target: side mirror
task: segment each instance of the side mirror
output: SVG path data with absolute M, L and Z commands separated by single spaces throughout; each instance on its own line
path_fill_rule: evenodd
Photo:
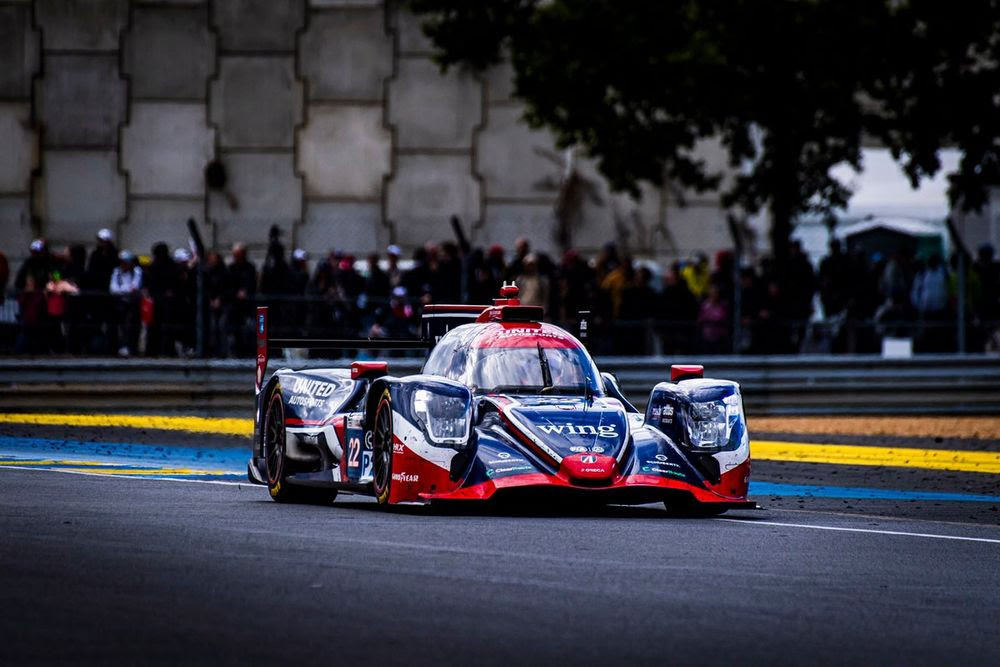
M 624 395 L 620 388 L 617 378 L 613 373 L 607 372 L 601 372 L 601 376 L 606 394 L 611 397 L 618 399 L 623 405 L 627 412 L 640 412 L 634 406 Z

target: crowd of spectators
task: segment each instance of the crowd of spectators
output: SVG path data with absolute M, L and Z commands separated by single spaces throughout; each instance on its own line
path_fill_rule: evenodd
M 947 265 L 939 254 L 920 259 L 904 250 L 870 256 L 847 252 L 835 239 L 816 270 L 795 240 L 781 265 L 765 258 L 759 265 L 735 267 L 731 252 L 718 251 L 712 261 L 703 253 L 663 268 L 651 261 L 636 261 L 611 242 L 590 260 L 569 249 L 557 260 L 531 249 L 528 239 L 517 239 L 510 255 L 504 247 L 464 248 L 455 242 L 427 243 L 405 260 L 397 245 L 360 259 L 338 248 L 313 261 L 303 248 L 287 253 L 275 228 L 260 268 L 249 259 L 246 245 L 235 243 L 227 259 L 214 250 L 205 253 L 202 271 L 192 251 L 155 243 L 148 258 L 117 248 L 111 230 L 101 229 L 89 254 L 82 244 L 54 254 L 42 238 L 34 241 L 12 284 L 19 311 L 15 352 L 112 355 L 185 356 L 195 354 L 198 304 L 203 304 L 203 353 L 215 357 L 248 357 L 254 350 L 253 314 L 257 304 L 273 308 L 272 326 L 278 335 L 348 338 L 406 338 L 418 335 L 420 307 L 429 303 L 491 303 L 503 281 L 515 280 L 523 303 L 544 306 L 547 318 L 575 331 L 581 311 L 589 311 L 590 346 L 598 354 L 784 354 L 800 352 L 879 352 L 884 336 L 911 338 L 917 351 L 947 352 L 957 349 L 956 329 L 958 285 L 955 257 Z M 966 267 L 967 350 L 997 349 L 997 322 L 1000 318 L 1000 272 L 991 247 L 984 245 Z M 5 288 L 10 270 L 0 254 L 0 277 Z

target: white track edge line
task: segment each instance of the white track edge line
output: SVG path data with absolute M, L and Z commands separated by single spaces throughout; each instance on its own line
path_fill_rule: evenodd
M 1000 539 L 982 538 L 962 536 L 884 530 L 828 526 L 765 521 L 720 518 L 715 520 L 748 525 L 759 525 L 800 528 L 835 531 L 916 537 L 989 543 L 1000 544 Z

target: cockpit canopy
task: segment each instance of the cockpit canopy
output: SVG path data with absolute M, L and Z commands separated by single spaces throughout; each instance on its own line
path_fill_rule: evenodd
M 424 366 L 423 373 L 443 376 L 467 385 L 476 393 L 500 393 L 602 394 L 598 371 L 592 359 L 579 341 L 558 327 L 532 322 L 470 324 L 457 327 L 444 336 L 432 351 Z

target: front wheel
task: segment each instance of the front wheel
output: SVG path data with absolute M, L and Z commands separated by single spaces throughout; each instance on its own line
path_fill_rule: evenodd
M 332 503 L 336 496 L 337 490 L 318 488 L 297 487 L 289 484 L 286 479 L 292 464 L 285 455 L 286 435 L 283 403 L 279 387 L 275 388 L 268 401 L 264 424 L 264 455 L 266 466 L 268 490 L 271 498 L 277 502 L 289 502 L 323 504 Z
M 393 433 L 391 399 L 390 391 L 386 388 L 379 400 L 374 417 L 372 441 L 373 453 L 373 489 L 378 503 L 383 505 L 388 504 L 390 491 L 393 450 Z

